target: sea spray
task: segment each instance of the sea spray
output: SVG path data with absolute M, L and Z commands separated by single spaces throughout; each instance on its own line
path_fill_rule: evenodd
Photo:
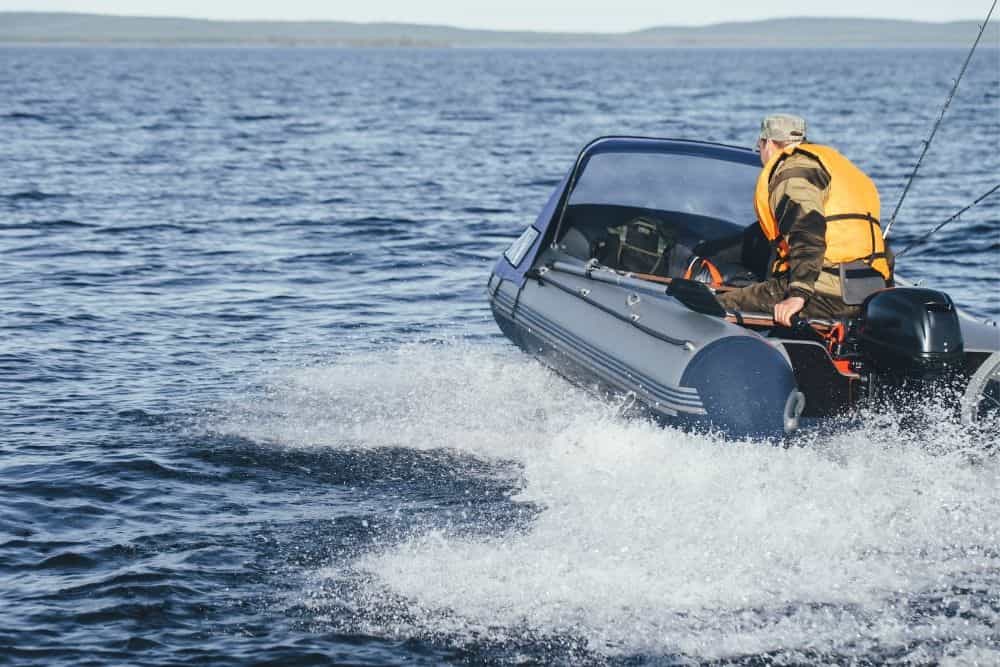
M 934 428 L 913 431 L 891 413 L 862 414 L 844 428 L 789 447 L 724 440 L 623 417 L 619 405 L 586 393 L 517 354 L 459 345 L 405 347 L 321 368 L 293 371 L 276 384 L 244 433 L 288 447 L 403 447 L 455 450 L 476 459 L 509 461 L 493 473 L 519 476 L 520 490 L 509 501 L 537 509 L 523 525 L 469 534 L 455 529 L 446 513 L 415 523 L 400 536 L 317 573 L 316 586 L 334 585 L 369 633 L 443 637 L 450 643 L 504 641 L 516 636 L 561 637 L 597 656 L 671 655 L 715 658 L 767 654 L 791 661 L 879 654 L 905 656 L 916 636 L 937 660 L 970 648 L 991 653 L 999 613 L 993 591 L 1000 586 L 996 518 L 1000 513 L 1000 469 L 994 456 L 969 457 L 971 434 L 942 409 Z

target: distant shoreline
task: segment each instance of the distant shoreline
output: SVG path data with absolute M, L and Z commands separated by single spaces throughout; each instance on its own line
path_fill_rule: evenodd
M 819 18 L 789 18 L 688 27 L 657 27 L 624 33 L 565 33 L 482 30 L 413 24 L 333 22 L 229 21 L 48 12 L 0 12 L 0 46 L 97 46 L 196 48 L 230 47 L 319 48 L 509 48 L 530 49 L 569 48 L 773 49 L 908 48 L 952 48 L 969 46 L 980 28 L 977 21 L 934 23 L 887 19 Z M 980 46 L 984 48 L 1000 48 L 1000 26 L 991 22 Z
M 181 48 L 200 49 L 225 48 L 367 50 L 407 49 L 416 50 L 511 50 L 515 51 L 548 50 L 618 50 L 622 51 L 663 50 L 822 50 L 891 50 L 924 49 L 959 50 L 968 48 L 969 44 L 943 42 L 881 43 L 765 44 L 706 44 L 625 45 L 599 44 L 549 45 L 539 44 L 445 44 L 423 43 L 416 44 L 396 43 L 352 43 L 348 44 L 328 43 L 236 41 L 203 42 L 185 41 L 11 41 L 0 40 L 0 48 L 117 48 L 130 49 Z M 999 50 L 1000 46 L 981 43 L 978 50 Z
M 80 41 L 76 42 L 10 41 L 0 40 L 0 48 L 7 49 L 27 48 L 48 49 L 96 48 L 119 49 L 248 49 L 382 50 L 403 50 L 426 51 L 438 50 L 469 51 L 505 50 L 518 51 L 548 50 L 555 51 L 589 50 L 602 51 L 684 51 L 701 50 L 710 51 L 771 50 L 775 51 L 836 50 L 962 50 L 966 46 L 952 43 L 833 44 L 803 45 L 770 45 L 762 44 L 726 45 L 673 45 L 651 46 L 587 45 L 558 46 L 536 45 L 445 45 L 423 44 L 414 45 L 398 44 L 323 44 L 244 42 L 156 42 Z M 1000 47 L 980 44 L 979 50 L 998 50 Z

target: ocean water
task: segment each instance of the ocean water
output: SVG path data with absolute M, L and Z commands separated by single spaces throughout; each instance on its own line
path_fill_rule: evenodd
M 485 302 L 485 282 L 494 259 L 535 215 L 585 142 L 605 133 L 678 137 L 751 145 L 762 114 L 794 110 L 809 118 L 813 140 L 834 144 L 874 176 L 890 212 L 966 53 L 958 50 L 628 51 L 42 48 L 0 48 L 0 607 L 0 665 L 327 664 L 719 664 L 852 663 L 995 664 L 1000 661 L 1000 468 L 991 435 L 961 428 L 932 404 L 926 428 L 914 431 L 899 414 L 874 413 L 838 432 L 786 450 L 656 427 L 552 374 L 501 338 Z M 994 185 L 1000 172 L 1000 50 L 983 48 L 976 55 L 896 224 L 897 251 Z M 901 259 L 901 275 L 943 289 L 978 317 L 1000 318 L 1000 197 L 993 197 L 945 229 L 926 250 Z

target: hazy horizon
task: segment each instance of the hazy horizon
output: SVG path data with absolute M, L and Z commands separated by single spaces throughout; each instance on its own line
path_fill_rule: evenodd
M 696 26 L 651 26 L 641 30 L 615 33 L 479 30 L 443 25 L 400 23 L 367 23 L 320 21 L 241 21 L 55 12 L 2 12 L 0 43 L 65 44 L 69 43 L 177 45 L 190 44 L 264 44 L 268 45 L 478 47 L 491 46 L 574 47 L 803 47 L 807 48 L 849 46 L 881 47 L 904 46 L 967 46 L 979 30 L 976 21 L 933 23 L 908 20 L 841 17 L 792 17 Z M 984 42 L 1000 47 L 1000 26 L 992 24 Z
M 735 6 L 723 0 L 711 0 L 669 8 L 644 0 L 621 0 L 612 6 L 582 7 L 571 0 L 488 0 L 478 3 L 474 11 L 458 0 L 426 0 L 418 5 L 397 0 L 370 0 L 362 5 L 332 7 L 314 0 L 287 0 L 278 7 L 272 4 L 223 0 L 212 3 L 210 8 L 192 0 L 160 0 L 154 3 L 117 0 L 35 0 L 31 2 L 0 0 L 0 12 L 75 13 L 144 18 L 170 18 L 221 21 L 394 23 L 482 30 L 570 33 L 579 32 L 614 34 L 665 26 L 676 27 L 703 27 L 712 25 L 789 18 L 834 19 L 846 18 L 944 23 L 973 20 L 982 21 L 990 7 L 982 1 L 961 0 L 918 7 L 896 0 L 880 3 L 875 7 L 861 0 L 846 0 L 834 8 L 825 3 L 805 4 L 791 0 L 771 0 L 765 3 Z

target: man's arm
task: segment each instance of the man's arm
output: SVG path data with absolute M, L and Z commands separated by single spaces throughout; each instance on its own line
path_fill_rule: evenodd
M 789 295 L 807 300 L 814 294 L 814 284 L 820 275 L 826 250 L 826 221 L 824 213 L 824 203 L 828 195 L 829 175 L 818 162 L 807 156 L 796 154 L 783 161 L 772 177 L 769 198 L 779 229 L 789 244 Z

